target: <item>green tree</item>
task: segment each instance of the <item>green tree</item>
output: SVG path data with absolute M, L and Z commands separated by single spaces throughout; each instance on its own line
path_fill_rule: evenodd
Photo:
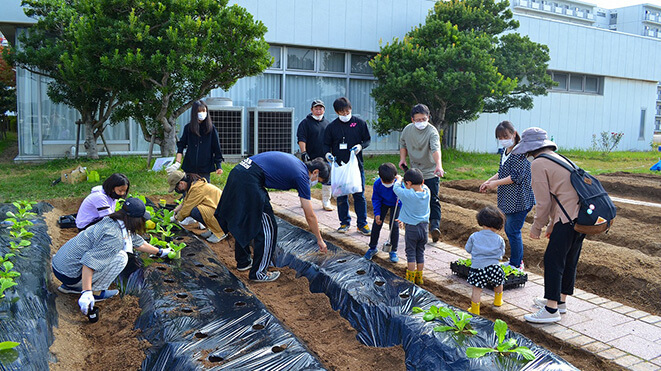
M 168 156 L 176 153 L 176 119 L 192 106 L 193 102 L 207 96 L 212 89 L 219 88 L 227 91 L 240 77 L 257 75 L 271 65 L 272 59 L 268 51 L 269 47 L 264 38 L 267 28 L 259 21 L 255 21 L 245 9 L 235 5 L 227 7 L 227 0 L 162 0 L 156 3 L 136 0 L 96 0 L 106 7 L 119 4 L 113 11 L 118 14 L 112 33 L 112 39 L 122 40 L 121 45 L 116 45 L 113 54 L 101 60 L 109 68 L 120 66 L 123 73 L 146 88 L 116 113 L 118 118 L 133 117 L 140 123 L 144 136 L 148 141 L 153 133 L 157 144 L 161 145 L 161 155 Z
M 531 109 L 534 95 L 546 95 L 546 90 L 554 84 L 547 73 L 548 48 L 513 32 L 519 25 L 512 17 L 508 1 L 496 2 L 492 0 L 453 0 L 437 2 L 426 19 L 425 24 L 415 28 L 402 39 L 396 39 L 381 47 L 381 52 L 370 62 L 378 82 L 372 94 L 377 104 L 378 119 L 374 126 L 378 133 L 384 134 L 401 129 L 409 122 L 411 106 L 422 102 L 429 106 L 432 114 L 431 122 L 442 132 L 451 124 L 474 120 L 483 112 L 505 112 L 513 107 Z
M 15 88 L 16 84 L 16 74 L 12 67 L 2 57 L 2 53 L 4 48 L 0 45 L 0 120 L 5 118 L 3 117 L 6 111 L 16 111 L 16 92 Z

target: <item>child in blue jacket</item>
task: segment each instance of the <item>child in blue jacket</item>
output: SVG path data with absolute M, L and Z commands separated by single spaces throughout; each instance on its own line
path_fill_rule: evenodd
M 389 254 L 391 262 L 395 263 L 398 262 L 397 250 L 399 238 L 399 227 L 397 221 L 401 204 L 398 200 L 392 188 L 397 174 L 397 169 L 393 163 L 384 163 L 378 168 L 379 177 L 375 182 L 373 186 L 372 201 L 374 216 L 374 220 L 368 249 L 364 256 L 366 260 L 371 260 L 373 256 L 377 253 L 377 248 L 380 232 L 387 215 L 390 214 L 389 224 L 390 230 L 390 237 L 389 242 L 392 247 Z

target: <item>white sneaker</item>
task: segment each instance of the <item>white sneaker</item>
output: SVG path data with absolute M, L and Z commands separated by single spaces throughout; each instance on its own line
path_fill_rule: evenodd
M 533 298 L 534 306 L 534 307 L 541 308 L 545 308 L 545 307 L 547 303 L 547 299 L 538 297 Z M 566 303 L 562 303 L 562 304 L 558 303 L 558 311 L 560 314 L 564 314 L 567 312 L 567 308 Z
M 207 238 L 207 241 L 211 243 L 217 243 L 221 241 L 221 238 L 219 238 L 214 234 L 211 235 L 211 236 Z
M 189 216 L 190 217 L 186 217 L 183 221 L 179 222 L 179 224 L 184 225 L 189 225 L 195 223 L 197 223 L 197 221 L 193 218 Z
M 539 309 L 536 313 L 524 315 L 524 319 L 529 322 L 536 323 L 552 323 L 557 322 L 561 320 L 561 316 L 559 312 L 553 313 L 548 312 L 544 306 L 543 308 Z
M 200 223 L 198 223 L 198 229 L 203 230 L 207 229 L 206 228 L 206 226 L 204 224 Z
M 258 282 L 271 282 L 277 280 L 277 279 L 280 275 L 280 272 L 278 271 L 274 271 L 272 272 L 268 272 L 266 273 L 266 277 L 262 279 L 251 279 L 251 281 Z
M 200 234 L 200 238 L 201 237 L 206 239 L 212 236 L 213 234 L 213 232 L 209 230 L 206 231 Z

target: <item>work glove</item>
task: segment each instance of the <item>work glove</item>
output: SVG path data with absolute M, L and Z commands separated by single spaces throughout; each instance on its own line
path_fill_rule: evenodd
M 304 162 L 309 162 L 310 160 L 310 158 L 307 152 L 303 152 L 301 155 L 301 160 Z
M 172 217 L 171 215 L 170 222 L 174 223 L 178 223 L 177 222 L 176 216 L 173 215 Z
M 352 153 L 353 151 L 356 155 L 362 150 L 362 146 L 359 144 L 356 145 L 351 148 Z
M 90 290 L 85 290 L 87 291 L 83 291 L 78 301 L 79 306 L 81 311 L 84 315 L 87 315 L 89 310 L 94 308 L 94 304 L 95 302 L 93 292 Z
M 160 258 L 164 258 L 168 256 L 169 253 L 173 251 L 171 248 L 165 248 L 163 249 L 159 249 L 159 254 L 158 254 Z
M 331 163 L 335 162 L 335 157 L 329 152 L 330 153 L 326 153 L 325 158 L 329 163 Z
M 175 171 L 179 170 L 180 166 L 181 168 L 181 163 L 175 161 L 169 166 L 165 169 L 167 173 L 168 174 L 169 174 Z

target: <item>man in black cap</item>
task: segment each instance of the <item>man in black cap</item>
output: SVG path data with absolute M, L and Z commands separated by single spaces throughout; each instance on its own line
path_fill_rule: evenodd
M 311 113 L 306 116 L 299 124 L 297 132 L 297 139 L 302 155 L 302 161 L 307 162 L 318 157 L 324 158 L 323 139 L 325 130 L 330 122 L 324 117 L 325 109 L 324 101 L 317 99 L 312 101 L 311 108 Z M 331 188 L 327 181 L 326 184 L 322 184 L 322 197 L 323 209 L 330 212 L 334 209 L 330 201 L 331 197 Z

